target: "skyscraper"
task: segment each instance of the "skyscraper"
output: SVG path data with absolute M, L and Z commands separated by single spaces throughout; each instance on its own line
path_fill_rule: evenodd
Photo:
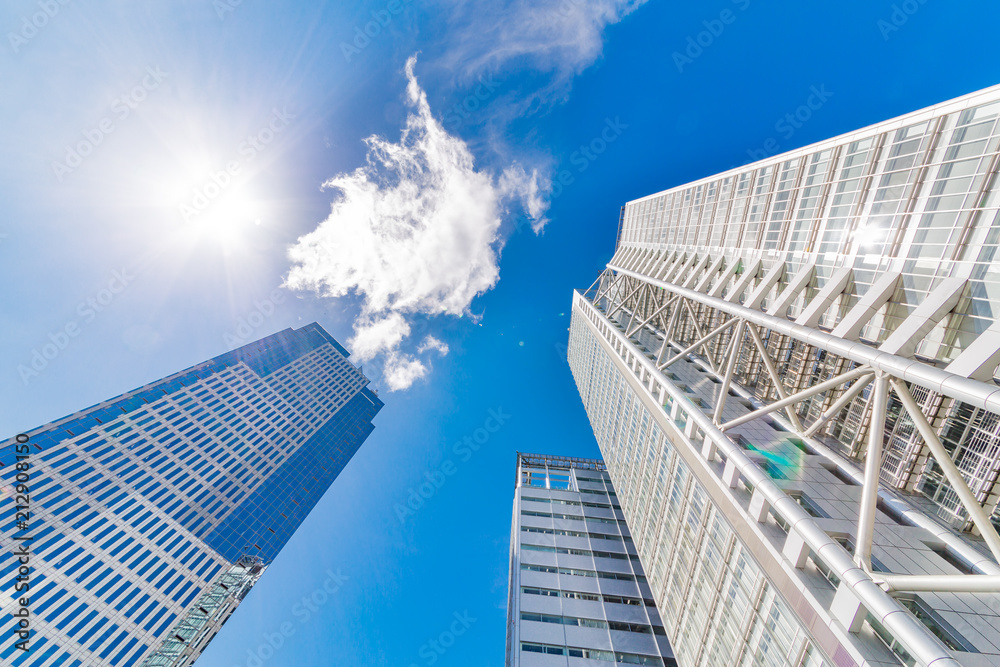
M 573 658 L 641 665 L 671 666 L 676 665 L 649 588 L 603 462 L 597 460 L 518 454 L 512 527 L 507 630 L 507 666 L 512 667 L 533 667 L 574 664 Z
M 227 619 L 374 428 L 371 421 L 383 405 L 361 372 L 347 360 L 348 352 L 316 323 L 295 330 L 287 329 L 14 438 L 0 446 L 0 474 L 5 493 L 0 568 L 3 639 L 0 660 L 3 665 L 116 666 L 180 667 L 190 665 Z M 16 580 L 29 587 L 14 594 Z M 27 651 L 16 645 L 27 636 Z
M 1000 539 L 993 524 L 1000 523 L 1000 391 L 995 380 L 1000 362 L 1000 261 L 996 256 L 1000 235 L 1000 86 L 628 203 L 621 211 L 617 249 L 592 288 L 575 294 L 568 358 L 680 665 L 980 665 L 1000 663 Z

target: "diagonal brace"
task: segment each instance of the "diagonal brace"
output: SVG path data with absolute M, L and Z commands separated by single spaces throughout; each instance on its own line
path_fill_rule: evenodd
M 845 373 L 786 397 L 747 414 L 730 421 L 720 426 L 720 430 L 724 431 L 793 404 L 811 396 L 828 390 L 872 372 L 869 366 L 861 366 Z
M 754 344 L 761 356 L 768 374 L 776 390 L 779 400 L 787 398 L 787 395 L 783 387 L 774 364 L 762 341 L 759 333 L 753 324 L 748 323 L 746 327 Z M 790 405 L 784 409 L 794 429 L 800 434 L 804 431 L 803 427 L 794 408 Z
M 1000 537 L 983 508 L 972 492 L 961 473 L 904 383 L 894 378 L 890 381 L 893 388 L 953 488 L 995 558 L 1000 562 Z
M 845 391 L 837 401 L 812 424 L 806 430 L 803 435 L 807 437 L 811 437 L 828 421 L 842 410 L 859 395 L 862 390 L 869 384 L 874 376 L 874 374 L 866 374 L 858 379 L 855 384 Z
M 707 334 L 700 339 L 658 366 L 659 370 L 663 370 L 704 344 L 737 322 L 738 318 L 732 318 Z

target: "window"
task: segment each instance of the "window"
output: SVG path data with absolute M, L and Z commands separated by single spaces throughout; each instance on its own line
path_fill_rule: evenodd
M 882 625 L 869 613 L 866 618 L 866 622 L 871 628 L 875 634 L 897 657 L 903 665 L 910 667 L 918 664 L 908 653 Z
M 780 468 L 770 460 L 764 459 L 758 463 L 758 464 L 768 476 L 774 479 L 782 480 L 787 479 L 787 477 Z
M 946 621 L 923 600 L 918 595 L 910 595 L 905 597 L 898 597 L 897 601 L 915 616 L 939 639 L 952 651 L 978 652 L 973 645 L 963 637 Z
M 815 518 L 829 518 L 829 515 L 817 504 L 803 492 L 792 492 L 787 495 L 793 499 L 811 516 Z
M 832 586 L 835 591 L 838 588 L 841 582 L 841 580 L 823 560 L 819 558 L 815 552 L 810 551 L 809 557 L 818 571 Z
M 941 545 L 926 545 L 934 552 L 951 565 L 964 574 L 976 574 L 977 572 L 972 566 L 956 553 L 952 552 L 948 547 Z
M 558 655 L 629 664 L 662 666 L 668 663 L 661 657 L 592 649 L 590 649 L 547 645 L 522 642 L 520 650 L 529 652 Z

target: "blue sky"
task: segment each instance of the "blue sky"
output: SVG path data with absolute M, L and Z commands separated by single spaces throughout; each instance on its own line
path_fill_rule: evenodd
M 0 222 L 0 378 L 0 431 L 10 436 L 224 352 L 233 343 L 316 320 L 354 351 L 386 401 L 371 437 L 198 663 L 200 667 L 323 665 L 503 665 L 507 565 L 515 450 L 586 456 L 599 454 L 564 358 L 572 288 L 587 288 L 612 254 L 619 207 L 632 199 L 1000 82 L 994 35 L 1000 12 L 995 3 L 933 0 L 776 3 L 746 0 L 685 3 L 552 0 L 474 3 L 459 0 L 347 3 L 204 0 L 164 3 L 10 0 L 1 8 L 0 182 L 4 212 Z M 455 471 L 423 506 L 401 520 L 397 505 L 450 461 Z M 491 414 L 502 414 L 503 425 L 475 452 L 456 446 L 485 426 Z M 306 615 L 301 599 L 322 589 L 328 570 L 338 575 L 338 591 Z M 450 627 L 464 614 L 463 634 L 441 653 L 431 643 Z M 259 650 L 283 627 L 291 633 L 277 650 Z M 804 123 L 785 119 L 811 100 L 815 108 Z

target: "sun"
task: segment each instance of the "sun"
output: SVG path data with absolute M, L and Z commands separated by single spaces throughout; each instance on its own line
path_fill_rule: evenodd
M 279 204 L 271 192 L 273 178 L 264 172 L 262 164 L 237 160 L 232 153 L 209 142 L 199 145 L 178 141 L 171 145 L 172 159 L 156 161 L 148 165 L 147 201 L 155 205 L 159 212 L 158 219 L 165 227 L 165 231 L 191 250 L 219 247 L 234 258 L 255 247 L 251 239 L 270 226 L 271 214 Z
M 245 186 L 231 184 L 225 189 L 214 187 L 214 181 L 200 191 L 196 189 L 189 201 L 178 206 L 184 228 L 188 235 L 198 239 L 213 239 L 219 241 L 235 241 L 256 225 L 260 225 L 264 210 L 263 203 L 255 199 Z

